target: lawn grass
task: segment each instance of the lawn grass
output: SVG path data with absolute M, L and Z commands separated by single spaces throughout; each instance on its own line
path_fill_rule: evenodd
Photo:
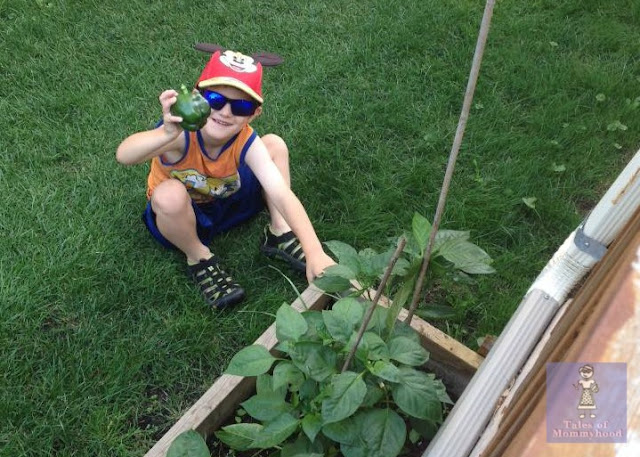
M 192 50 L 194 42 L 212 42 L 248 52 L 266 50 L 284 55 L 285 65 L 265 71 L 265 113 L 253 125 L 260 133 L 279 133 L 291 147 L 293 188 L 305 205 L 322 240 L 339 239 L 358 248 L 386 248 L 388 239 L 407 229 L 416 210 L 432 220 L 458 118 L 484 3 L 480 1 L 291 1 L 178 2 L 37 0 L 0 2 L 1 133 L 0 205 L 0 456 L 127 456 L 144 454 L 167 428 L 208 388 L 236 350 L 254 340 L 269 324 L 278 306 L 297 297 L 287 281 L 256 250 L 265 215 L 214 241 L 213 247 L 249 294 L 248 300 L 230 312 L 211 313 L 187 280 L 181 256 L 161 250 L 140 223 L 148 166 L 122 167 L 114 161 L 115 148 L 128 134 L 151 127 L 160 116 L 157 95 L 164 89 L 194 82 L 208 56 Z M 439 301 L 453 306 L 456 317 L 437 324 L 472 348 L 478 335 L 499 333 L 536 275 L 568 234 L 578 225 L 640 146 L 640 7 L 637 1 L 545 0 L 518 2 L 504 0 L 497 3 L 472 111 L 441 227 L 471 231 L 472 240 L 494 257 L 497 274 L 479 278 L 474 286 L 440 283 Z M 305 287 L 303 278 L 291 276 L 297 287 Z M 534 209 L 521 200 L 536 197 Z

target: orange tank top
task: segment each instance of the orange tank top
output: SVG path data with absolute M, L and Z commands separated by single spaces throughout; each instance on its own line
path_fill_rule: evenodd
M 200 132 L 185 132 L 186 138 L 185 151 L 180 159 L 173 163 L 167 163 L 160 156 L 152 159 L 150 172 L 147 181 L 147 198 L 150 198 L 155 187 L 162 182 L 172 178 L 180 180 L 186 187 L 192 199 L 197 203 L 206 203 L 214 200 L 228 197 L 240 189 L 241 183 L 237 168 L 244 160 L 244 155 L 256 137 L 255 131 L 247 124 L 239 133 L 225 144 L 216 158 L 212 158 L 205 149 Z

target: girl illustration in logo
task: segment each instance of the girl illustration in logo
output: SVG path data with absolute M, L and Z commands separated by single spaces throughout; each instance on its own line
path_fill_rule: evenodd
M 581 387 L 582 391 L 579 403 L 577 408 L 580 412 L 579 418 L 585 418 L 587 410 L 591 411 L 590 418 L 595 418 L 596 416 L 593 411 L 596 409 L 594 394 L 598 392 L 599 388 L 596 382 L 593 378 L 594 370 L 591 365 L 584 365 L 579 369 L 579 373 L 582 379 L 581 379 L 573 386 L 577 389 Z

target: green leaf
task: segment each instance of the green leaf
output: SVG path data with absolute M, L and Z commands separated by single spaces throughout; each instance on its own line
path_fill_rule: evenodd
M 451 239 L 444 243 L 439 249 L 438 254 L 444 257 L 445 259 L 454 264 L 454 267 L 470 274 L 488 274 L 496 272 L 490 265 L 492 261 L 491 257 L 483 250 L 478 246 L 468 241 L 460 239 Z
M 258 395 L 262 394 L 273 393 L 273 385 L 272 376 L 268 374 L 263 374 L 256 377 L 256 392 Z
M 383 335 L 386 328 L 386 321 L 388 313 L 388 309 L 380 306 L 376 306 L 370 322 L 369 323 L 366 330 L 373 332 L 379 335 Z M 372 302 L 367 302 L 368 306 Z
M 358 442 L 353 445 L 341 444 L 340 447 L 341 454 L 345 457 L 369 457 L 368 449 L 363 442 Z
M 435 379 L 435 374 L 429 374 L 432 380 L 438 399 L 440 402 L 453 405 L 454 403 L 449 396 L 446 390 L 444 383 L 440 380 Z
M 300 422 L 300 421 L 288 413 L 284 413 L 262 428 L 257 434 L 251 444 L 251 448 L 267 449 L 279 445 L 295 432 Z
M 284 360 L 276 365 L 273 372 L 273 388 L 277 390 L 279 388 L 284 386 L 285 387 L 289 385 L 291 391 L 297 391 L 301 387 L 305 380 L 304 374 L 292 363 Z
M 283 341 L 285 342 L 280 342 L 275 345 L 275 350 L 287 354 L 290 352 L 292 345 L 296 342 L 288 341 Z
M 244 451 L 250 449 L 251 445 L 263 428 L 262 424 L 250 423 L 241 423 L 224 427 L 220 430 L 215 432 L 215 436 L 221 441 L 233 449 L 240 451 Z
M 360 271 L 359 268 L 358 256 L 357 252 L 354 248 L 347 244 L 343 242 L 339 241 L 329 241 L 324 243 L 329 249 L 337 258 L 339 264 L 343 265 L 351 269 L 356 274 Z
M 393 249 L 383 253 L 378 253 L 372 249 L 368 248 L 363 250 L 358 254 L 362 275 L 369 281 L 374 280 L 382 276 L 385 272 L 390 259 L 393 254 Z
M 406 240 L 406 243 L 403 252 L 413 259 L 422 257 L 421 248 L 418 243 L 413 233 L 408 232 L 404 232 L 398 239 L 394 240 L 393 245 L 397 246 L 400 240 L 403 236 Z
M 371 407 L 377 404 L 380 400 L 384 398 L 385 392 L 380 388 L 378 384 L 373 382 L 373 378 L 369 378 L 369 380 L 365 382 L 367 386 L 367 393 L 364 398 L 361 406 L 362 408 Z
M 326 399 L 322 402 L 322 418 L 325 424 L 340 421 L 352 415 L 362 403 L 367 391 L 366 385 L 361 375 L 353 372 L 346 371 L 333 377 L 331 381 L 332 392 L 330 397 Z
M 267 393 L 269 394 L 255 395 L 240 404 L 250 416 L 261 421 L 271 421 L 283 413 L 288 412 L 292 410 L 292 406 L 284 401 L 285 400 L 275 393 Z
M 409 338 L 400 336 L 400 337 L 393 337 L 389 343 L 389 357 L 392 359 L 407 365 L 414 366 L 419 366 L 427 362 L 429 354 L 420 344 Z
M 375 255 L 370 258 L 372 273 L 381 277 L 385 273 L 391 258 L 394 252 L 394 249 L 390 249 L 385 252 Z M 398 259 L 399 265 L 397 262 L 392 271 L 400 269 L 403 262 L 402 260 Z
M 456 240 L 468 241 L 470 237 L 470 231 L 461 231 L 445 229 L 439 229 L 434 241 L 433 256 L 437 253 L 442 245 L 448 241 L 452 240 Z
M 373 364 L 370 370 L 372 374 L 378 377 L 391 382 L 400 382 L 400 377 L 401 377 L 399 369 L 395 365 L 390 362 L 382 361 L 378 361 Z
M 393 301 L 388 310 L 385 327 L 386 334 L 391 334 L 392 330 L 397 323 L 398 317 L 404 305 L 408 303 L 409 299 L 413 294 L 413 290 L 415 286 L 416 279 L 413 277 L 406 278 L 401 284 L 399 288 L 393 297 Z
M 365 332 L 363 335 L 356 352 L 356 357 L 363 362 L 367 360 L 389 360 L 389 353 L 386 344 L 378 334 L 371 332 Z M 344 349 L 345 352 L 349 352 L 352 349 L 357 337 L 357 332 L 354 331 Z
M 557 172 L 562 172 L 566 171 L 566 167 L 563 163 L 559 165 L 554 162 L 551 167 L 552 171 Z
M 307 332 L 308 328 L 307 322 L 301 314 L 289 305 L 283 304 L 278 310 L 276 314 L 276 334 L 278 341 L 298 341 L 299 338 Z
M 274 388 L 273 381 L 273 377 L 268 374 L 263 374 L 256 377 L 256 394 L 261 395 L 274 395 L 280 399 L 284 400 L 288 392 L 286 386 L 279 386 L 276 388 Z
M 535 204 L 537 200 L 537 198 L 535 197 L 523 197 L 522 200 L 524 204 L 528 207 L 532 209 L 535 209 Z
M 398 367 L 401 375 L 400 383 L 392 385 L 392 397 L 399 408 L 408 415 L 421 419 L 427 419 L 437 422 L 442 420 L 442 407 L 436 385 L 434 379 L 423 372 L 407 367 Z
M 167 457 L 210 457 L 210 453 L 204 439 L 200 434 L 193 430 L 188 430 L 178 435 L 171 444 L 167 452 Z
M 347 279 L 337 276 L 329 276 L 322 274 L 316 278 L 313 282 L 314 285 L 323 291 L 328 293 L 332 293 L 343 292 L 347 290 L 351 287 L 351 282 Z
M 371 332 L 365 332 L 363 335 L 362 342 L 366 350 L 366 359 L 371 360 L 388 360 L 390 356 L 389 355 L 389 351 L 387 345 L 378 334 Z
M 319 392 L 318 389 L 318 383 L 312 379 L 306 379 L 301 386 L 299 392 L 300 399 L 309 401 L 317 396 Z
M 225 373 L 228 374 L 242 376 L 256 376 L 268 372 L 276 358 L 272 356 L 264 346 L 260 345 L 251 345 L 239 351 L 231 360 Z
M 351 297 L 346 297 L 338 300 L 332 307 L 331 311 L 342 318 L 353 326 L 359 326 L 365 312 L 362 303 L 355 298 Z
M 389 360 L 389 352 L 386 344 L 378 334 L 368 331 L 363 334 L 357 353 L 358 358 L 363 361 L 368 360 Z M 347 350 L 351 350 L 357 336 L 357 332 L 354 332 L 346 348 Z
M 423 216 L 416 212 L 413 217 L 412 222 L 412 233 L 420 249 L 420 256 L 422 257 L 424 254 L 432 228 L 431 223 Z
M 314 414 L 307 414 L 302 420 L 302 428 L 304 432 L 311 442 L 314 442 L 315 438 L 320 431 L 322 427 L 323 423 L 321 416 L 318 414 L 312 413 Z
M 418 433 L 425 439 L 430 440 L 435 436 L 437 432 L 439 427 L 438 423 L 432 421 L 414 418 L 412 416 L 410 419 L 410 423 L 414 430 Z
M 327 437 L 335 442 L 343 444 L 353 444 L 359 441 L 359 432 L 360 428 L 356 420 L 359 416 L 359 413 L 354 416 L 344 419 L 344 420 L 323 425 L 322 429 L 322 433 Z
M 331 375 L 337 372 L 336 364 L 337 358 L 337 354 L 330 348 L 325 346 L 320 342 L 300 342 L 293 346 L 290 354 L 293 362 L 304 374 L 319 382 L 323 381 Z
M 354 325 L 352 324 L 337 313 L 325 310 L 322 314 L 325 325 L 332 337 L 339 342 L 346 343 L 353 332 Z
M 356 279 L 356 273 L 349 267 L 344 265 L 336 264 L 337 265 L 332 265 L 325 269 L 323 274 L 327 276 L 333 276 L 340 277 L 345 279 L 350 280 Z
M 402 336 L 410 339 L 418 344 L 421 344 L 421 339 L 419 334 L 408 324 L 404 322 L 398 322 L 394 328 L 393 332 L 392 337 L 397 337 Z
M 394 411 L 390 409 L 375 409 L 364 412 L 359 418 L 361 422 L 360 433 L 361 438 L 364 442 L 367 451 L 366 455 L 370 457 L 396 457 L 401 451 L 406 439 L 406 427 L 402 418 Z M 345 451 L 342 445 L 341 450 Z
M 454 318 L 457 315 L 453 307 L 446 305 L 429 305 L 424 308 L 420 309 L 416 309 L 416 314 L 418 314 L 421 318 L 429 320 L 448 319 Z
M 612 123 L 608 124 L 607 129 L 610 131 L 614 131 L 618 130 L 625 131 L 629 128 L 624 124 L 623 124 L 618 120 L 617 120 Z
M 321 334 L 326 333 L 327 331 L 323 320 L 321 311 L 306 311 L 302 313 L 302 314 L 308 325 L 308 330 L 302 339 L 309 340 L 314 340 L 321 339 Z
M 312 443 L 304 434 L 299 434 L 294 443 L 285 444 L 282 448 L 280 457 L 324 457 L 325 455 L 322 444 L 319 440 Z

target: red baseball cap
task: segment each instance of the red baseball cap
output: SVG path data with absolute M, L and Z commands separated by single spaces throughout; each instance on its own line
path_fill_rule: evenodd
M 216 51 L 206 65 L 196 84 L 196 88 L 201 89 L 215 86 L 224 85 L 234 87 L 244 92 L 259 103 L 263 103 L 262 92 L 262 66 L 260 62 L 255 62 L 253 58 L 231 50 L 227 50 L 223 53 Z

